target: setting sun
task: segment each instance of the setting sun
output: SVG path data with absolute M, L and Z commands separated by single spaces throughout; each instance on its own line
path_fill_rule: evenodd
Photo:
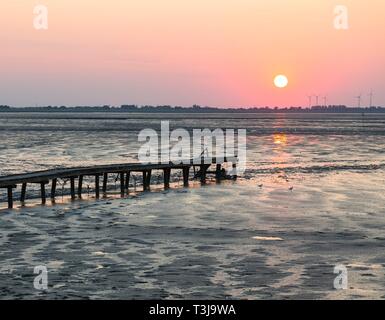
M 279 88 L 283 88 L 287 86 L 288 84 L 288 80 L 286 76 L 284 75 L 277 75 L 274 80 L 274 82 L 275 86 Z

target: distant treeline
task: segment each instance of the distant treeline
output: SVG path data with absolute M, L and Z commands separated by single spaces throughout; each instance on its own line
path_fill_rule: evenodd
M 13 107 L 4 105 L 0 105 L 0 112 L 111 112 L 144 113 L 291 113 L 305 113 L 309 112 L 320 113 L 366 113 L 370 112 L 375 113 L 385 113 L 385 107 L 350 107 L 343 105 L 313 106 L 309 108 L 299 107 L 287 107 L 283 108 L 273 107 L 253 107 L 247 108 L 243 107 L 221 108 L 195 105 L 191 107 L 172 106 L 168 105 L 156 106 L 143 105 L 145 106 L 131 105 L 122 105 L 118 107 L 106 105 L 102 106 L 80 106 L 72 107 L 62 106 L 18 107 Z

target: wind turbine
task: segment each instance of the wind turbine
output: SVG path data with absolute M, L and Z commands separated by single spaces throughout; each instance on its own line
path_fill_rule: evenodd
M 316 99 L 316 106 L 318 106 L 319 95 L 315 95 Z
M 369 107 L 372 107 L 373 106 L 372 101 L 373 103 L 373 90 L 371 90 L 368 96 L 370 97 L 370 102 Z
M 327 96 L 324 96 L 323 99 L 325 108 L 327 106 L 327 102 L 326 104 L 327 100 Z
M 362 107 L 361 106 L 361 104 L 362 94 L 358 95 L 360 96 L 356 96 L 358 103 L 358 108 Z
M 309 103 L 309 108 L 311 108 L 312 104 L 312 96 L 310 95 L 306 96 L 308 97 Z

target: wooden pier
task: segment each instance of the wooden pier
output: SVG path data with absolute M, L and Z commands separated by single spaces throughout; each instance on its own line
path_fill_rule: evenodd
M 8 208 L 12 209 L 14 205 L 14 201 L 13 190 L 21 185 L 20 203 L 23 205 L 26 199 L 27 188 L 28 184 L 36 184 L 40 185 L 41 204 L 46 204 L 46 185 L 50 183 L 51 187 L 50 198 L 54 203 L 56 195 L 58 179 L 70 180 L 70 195 L 72 200 L 76 199 L 76 195 L 81 198 L 83 190 L 83 181 L 84 177 L 93 177 L 95 185 L 94 189 L 96 198 L 100 198 L 100 177 L 102 177 L 102 191 L 105 195 L 107 191 L 108 179 L 109 174 L 117 174 L 120 181 L 120 191 L 123 196 L 128 191 L 130 175 L 133 173 L 141 173 L 143 178 L 142 183 L 144 191 L 150 190 L 151 177 L 153 170 L 159 170 L 163 171 L 164 188 L 168 189 L 170 185 L 171 170 L 182 170 L 183 178 L 183 184 L 186 188 L 189 184 L 190 169 L 193 168 L 195 173 L 194 178 L 199 178 L 202 184 L 206 183 L 206 176 L 213 173 L 218 181 L 223 178 L 222 164 L 232 162 L 232 167 L 236 169 L 237 161 L 237 157 L 226 157 L 221 159 L 213 158 L 203 158 L 196 160 L 183 161 L 182 164 L 165 163 L 153 164 L 123 164 L 105 165 L 86 167 L 79 167 L 48 170 L 0 177 L 0 188 L 7 189 Z M 209 171 L 210 166 L 215 164 L 215 170 Z M 235 173 L 231 178 L 236 178 Z M 77 191 L 76 188 L 76 180 L 77 182 Z

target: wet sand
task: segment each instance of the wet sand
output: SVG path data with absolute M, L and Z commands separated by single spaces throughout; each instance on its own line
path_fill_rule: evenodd
M 0 273 L 0 299 L 26 298 L 159 299 L 276 299 L 385 298 L 385 239 L 384 235 L 385 221 L 384 170 L 368 173 L 355 172 L 284 176 L 280 174 L 261 175 L 253 179 L 204 186 L 143 193 L 121 199 L 84 200 L 44 207 L 38 206 L 12 211 L 2 211 L 0 215 L 2 230 L 0 241 L 1 262 Z M 48 292 L 33 289 L 33 267 L 44 264 L 48 269 Z M 336 264 L 344 264 L 348 270 L 348 290 L 335 290 L 332 285 L 336 276 L 333 271 Z M 361 188 L 363 173 L 370 183 Z
M 128 162 L 135 162 L 139 145 L 136 137 L 142 128 L 160 129 L 160 120 L 170 120 L 171 129 L 184 128 L 190 131 L 194 128 L 247 128 L 247 170 L 236 183 L 211 184 L 204 187 L 178 188 L 166 191 L 132 194 L 127 198 L 118 198 L 111 193 L 119 188 L 111 175 L 109 199 L 93 200 L 93 181 L 84 179 L 84 200 L 71 202 L 65 196 L 62 204 L 60 195 L 68 193 L 68 183 L 59 182 L 57 204 L 53 206 L 29 205 L 39 199 L 39 185 L 28 186 L 28 207 L 12 211 L 0 211 L 0 299 L 35 298 L 149 299 L 153 298 L 240 299 L 278 299 L 385 298 L 385 152 L 385 115 L 335 114 L 257 114 L 252 115 L 220 114 L 206 115 L 136 114 L 0 114 L 0 175 L 74 166 Z M 48 269 L 48 292 L 41 292 L 33 288 L 34 266 L 45 265 Z M 348 271 L 348 290 L 333 289 L 334 266 L 344 264 Z M 6 205 L 6 191 L 0 189 L 0 207 Z M 160 176 L 154 172 L 154 185 Z M 15 199 L 19 196 L 20 188 L 15 191 Z M 172 179 L 181 180 L 175 172 Z

